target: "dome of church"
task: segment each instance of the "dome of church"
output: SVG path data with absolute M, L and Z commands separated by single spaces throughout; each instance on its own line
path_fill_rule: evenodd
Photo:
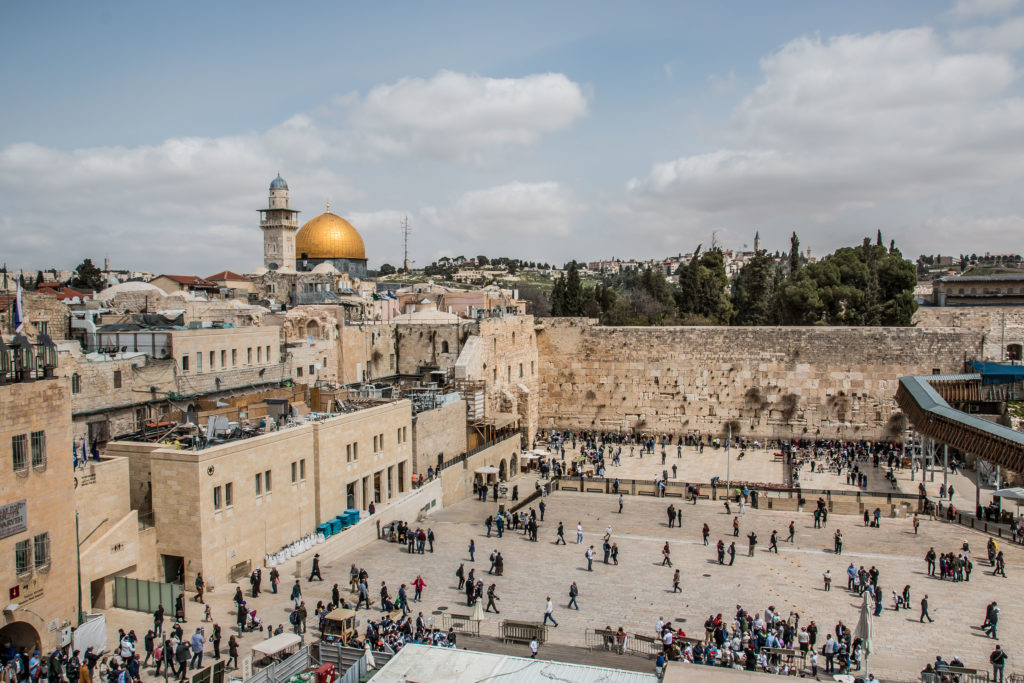
M 270 184 L 270 190 L 287 190 L 289 189 L 286 181 L 278 174 L 275 179 L 272 180 Z
M 297 258 L 322 259 L 351 259 L 366 260 L 364 242 L 358 231 L 346 220 L 330 212 L 326 212 L 308 221 L 296 235 L 295 252 Z

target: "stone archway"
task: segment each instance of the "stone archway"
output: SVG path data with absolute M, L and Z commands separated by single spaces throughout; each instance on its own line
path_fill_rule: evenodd
M 315 339 L 320 339 L 320 327 L 316 320 L 309 320 L 305 326 L 305 330 L 306 336 Z
M 517 458 L 517 454 L 512 454 L 509 460 L 509 474 L 510 478 L 513 478 L 519 474 Z
M 41 640 L 38 632 L 30 623 L 19 621 L 15 621 L 0 628 L 0 645 L 4 644 L 9 641 L 13 644 L 16 650 L 20 650 L 23 646 L 30 653 L 36 649 L 41 649 Z
M 506 463 L 504 459 L 499 460 L 499 468 L 498 477 L 499 481 L 503 481 L 507 480 L 507 475 Z

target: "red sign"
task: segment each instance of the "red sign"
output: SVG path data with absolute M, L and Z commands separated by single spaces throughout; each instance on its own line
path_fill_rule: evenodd
M 20 586 L 14 586 L 9 589 L 9 599 L 14 600 L 20 596 Z

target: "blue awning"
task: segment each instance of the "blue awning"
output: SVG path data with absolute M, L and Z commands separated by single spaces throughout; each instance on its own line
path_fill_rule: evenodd
M 982 374 L 982 385 L 991 385 L 1011 383 L 1020 381 L 1024 381 L 1024 366 L 1020 365 L 1012 365 L 995 362 L 975 361 L 969 361 L 967 364 Z

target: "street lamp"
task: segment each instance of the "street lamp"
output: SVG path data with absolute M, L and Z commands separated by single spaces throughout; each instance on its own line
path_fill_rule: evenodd
M 45 378 L 53 378 L 55 370 L 57 366 L 57 351 L 56 346 L 50 337 L 45 334 L 39 334 L 39 345 L 41 349 L 41 353 L 43 372 Z
M 9 379 L 13 379 L 11 376 L 13 369 L 13 365 L 10 353 L 11 349 L 3 341 L 2 337 L 0 337 L 0 384 L 5 383 Z
M 31 379 L 31 375 L 34 368 L 34 350 L 27 338 L 23 335 L 17 335 L 13 340 L 13 347 L 15 377 L 17 381 L 24 381 Z

